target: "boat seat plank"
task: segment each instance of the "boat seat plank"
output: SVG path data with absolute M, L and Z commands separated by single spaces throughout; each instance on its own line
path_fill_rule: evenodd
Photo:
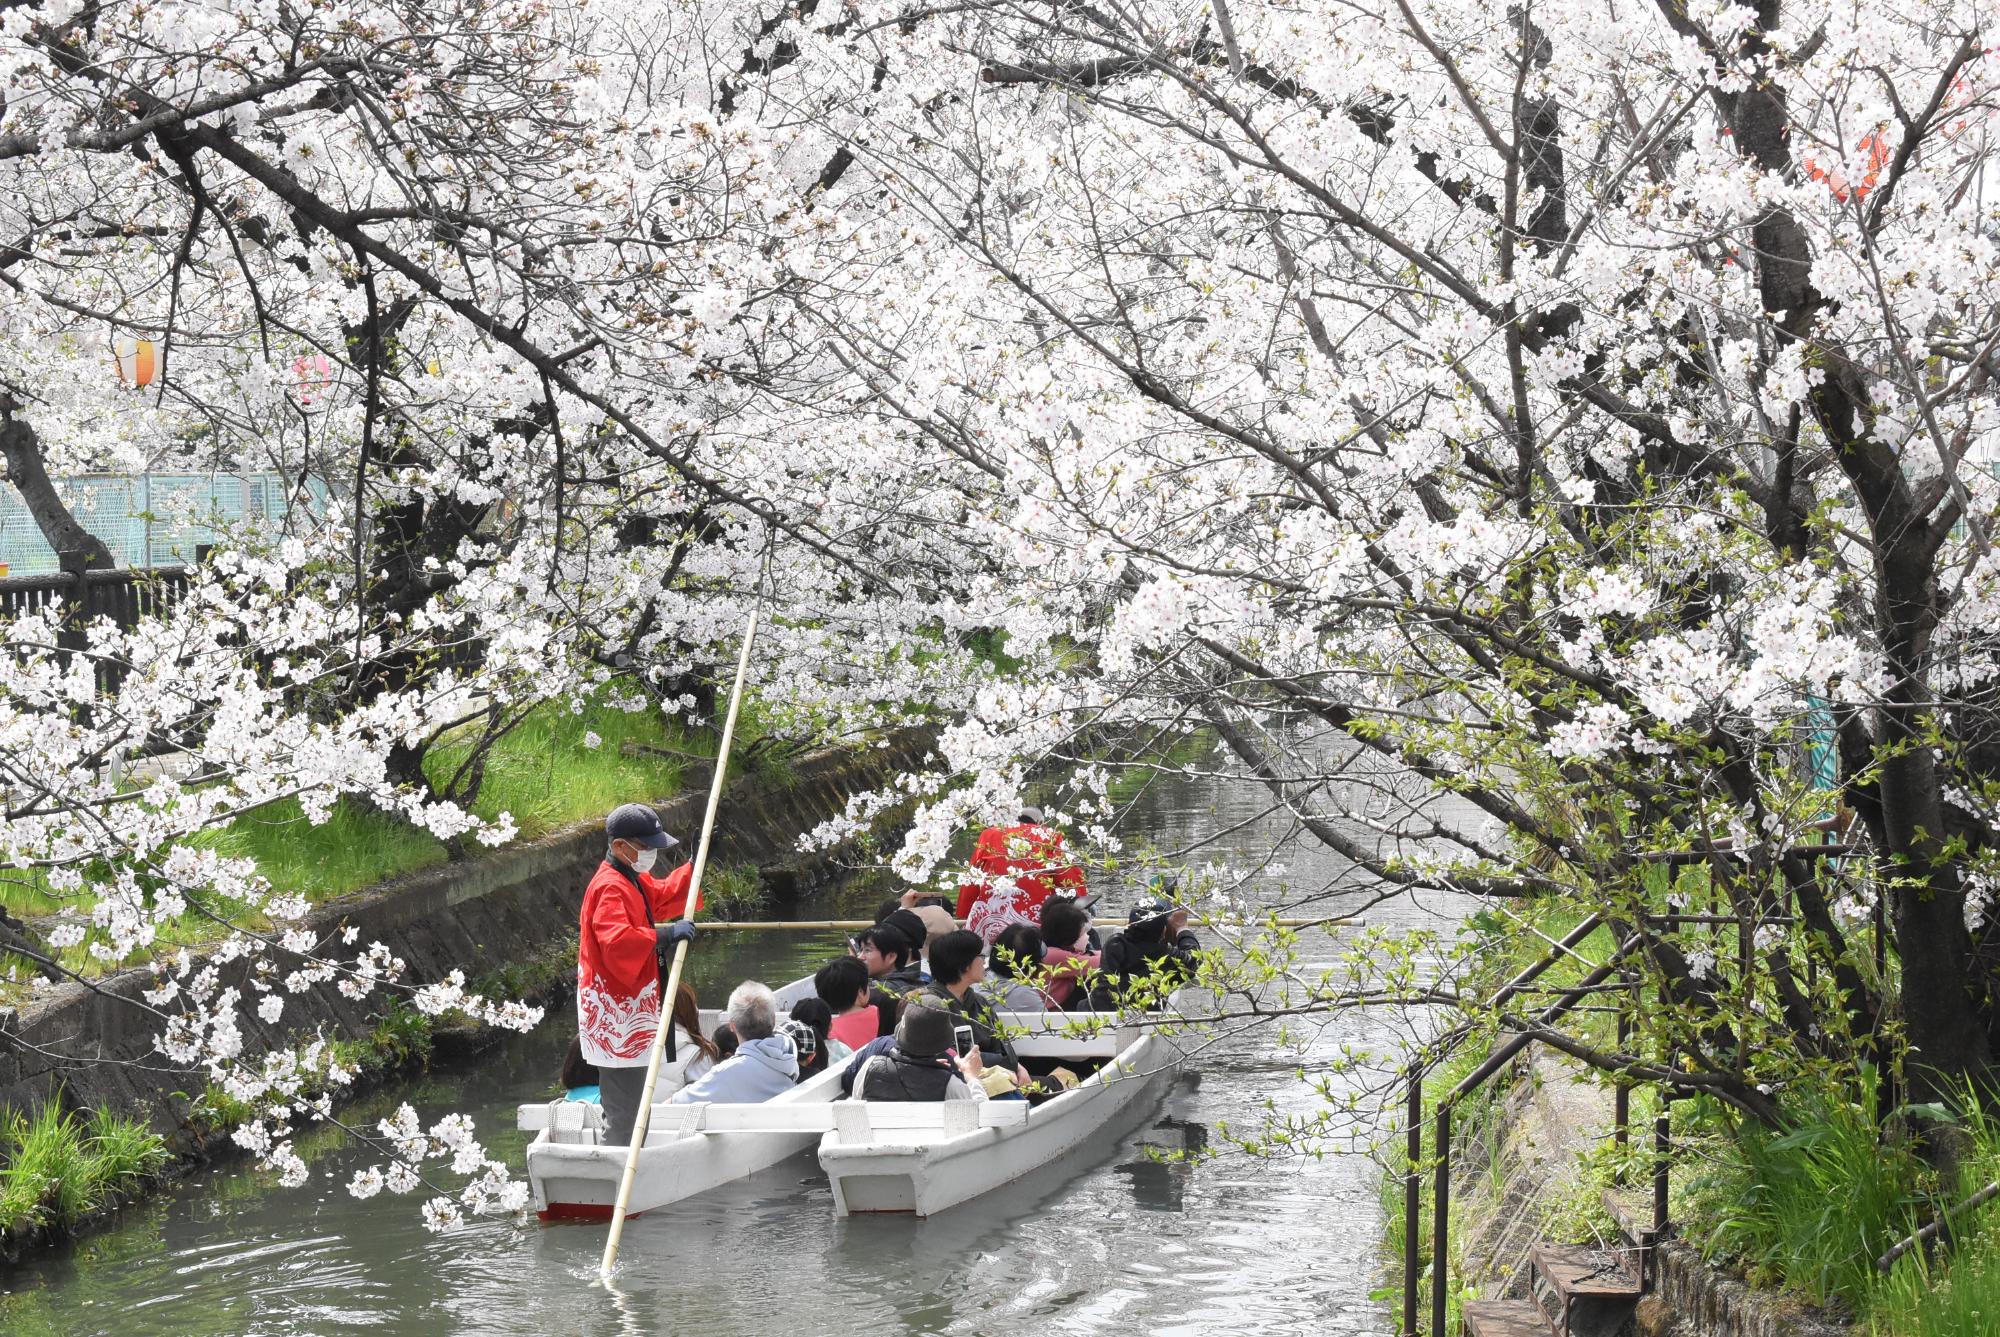
M 931 1102 L 831 1102 L 772 1104 L 655 1105 L 649 1124 L 649 1142 L 702 1133 L 760 1132 L 823 1133 L 842 1127 L 842 1111 L 848 1121 L 863 1120 L 857 1128 L 899 1132 L 937 1129 L 952 1137 L 979 1127 L 1012 1127 L 1028 1122 L 1029 1103 L 1018 1100 Z M 517 1127 L 524 1131 L 598 1129 L 601 1125 L 601 1108 L 567 1100 L 518 1106 Z

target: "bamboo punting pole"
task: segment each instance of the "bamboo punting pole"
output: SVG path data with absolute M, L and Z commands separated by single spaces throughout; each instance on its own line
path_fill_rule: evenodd
M 839 931 L 857 932 L 875 926 L 877 921 L 865 919 L 744 921 L 701 921 L 702 932 L 728 930 L 761 931 Z M 1275 927 L 1293 929 L 1329 926 L 1366 926 L 1365 918 L 1280 918 L 1275 921 Z M 1266 919 L 1229 924 L 1231 928 L 1270 927 L 1274 921 Z M 1191 921 L 1199 925 L 1205 921 Z
M 650 1054 L 647 1075 L 633 1129 L 600 1268 L 600 1278 L 607 1286 L 617 1257 L 640 1154 L 648 1133 L 650 1112 L 688 946 L 685 939 L 676 944 L 661 1004 L 656 1035 Z M 761 587 L 745 629 L 735 680 L 716 757 L 715 769 L 690 879 L 683 921 L 690 920 L 698 901 L 710 847 L 712 833 L 724 787 L 728 760 L 746 681 L 749 661 L 763 602 Z

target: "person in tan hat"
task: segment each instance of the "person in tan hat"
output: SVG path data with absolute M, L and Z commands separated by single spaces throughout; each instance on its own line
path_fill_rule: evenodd
M 978 1052 L 960 1056 L 953 1051 L 954 1030 L 959 1020 L 951 1012 L 913 1000 L 905 1009 L 897 1028 L 894 1046 L 868 1060 L 855 1084 L 854 1098 L 873 1101 L 918 1102 L 985 1099 Z

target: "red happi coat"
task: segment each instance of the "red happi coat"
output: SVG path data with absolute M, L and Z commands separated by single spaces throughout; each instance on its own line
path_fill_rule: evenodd
M 681 917 L 684 912 L 692 869 L 684 863 L 661 878 L 629 872 L 607 860 L 601 863 L 587 888 L 581 911 L 577 984 L 579 1038 L 584 1059 L 597 1067 L 645 1067 L 656 1035 L 661 1002 L 654 924 Z M 634 875 L 646 890 L 645 900 L 633 882 Z
M 1081 897 L 1086 891 L 1083 872 L 1069 856 L 1061 832 L 1043 825 L 1025 823 L 1009 827 L 988 827 L 978 838 L 970 862 L 974 875 L 962 884 L 955 915 L 990 945 L 1011 922 L 1039 923 L 1040 905 L 1057 889 Z

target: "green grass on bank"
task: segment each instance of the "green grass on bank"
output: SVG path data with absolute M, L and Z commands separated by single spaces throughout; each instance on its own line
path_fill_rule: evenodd
M 672 754 L 712 755 L 713 743 L 706 736 L 675 729 L 654 710 L 630 713 L 593 703 L 577 714 L 555 704 L 539 708 L 490 747 L 473 813 L 489 821 L 510 813 L 523 840 L 605 813 L 622 802 L 668 798 L 677 793 L 688 759 Z M 445 844 L 401 817 L 343 798 L 326 822 L 314 827 L 293 799 L 250 813 L 207 839 L 215 848 L 232 855 L 254 858 L 273 885 L 319 901 L 447 861 Z M 478 734 L 469 729 L 441 742 L 425 756 L 425 772 L 435 787 L 446 788 L 468 760 Z M 602 741 L 588 747 L 592 733 Z
M 115 1116 L 100 1108 L 86 1115 L 68 1114 L 51 1103 L 32 1117 L 15 1113 L 0 1129 L 0 1233 L 19 1234 L 39 1228 L 66 1230 L 120 1191 L 133 1188 L 165 1165 L 169 1156 L 161 1139 L 139 1123 Z
M 1969 1100 L 1957 1116 L 1966 1142 L 1948 1182 L 1925 1160 L 1910 1131 L 1914 1124 L 1943 1111 L 1902 1111 L 1880 1123 L 1866 1082 L 1862 1091 L 1788 1092 L 1785 1130 L 1767 1129 L 1703 1097 L 1675 1102 L 1672 1109 L 1675 1161 L 1671 1210 L 1677 1229 L 1711 1261 L 1739 1273 L 1757 1287 L 1852 1315 L 1867 1337 L 1989 1337 L 2000 1330 L 2000 1200 L 1968 1214 L 1952 1225 L 1956 1237 L 1937 1249 L 1909 1253 L 1885 1276 L 1874 1261 L 1913 1231 L 2000 1176 L 2000 1124 Z M 1649 1136 L 1658 1093 L 1643 1084 L 1632 1092 L 1632 1144 L 1621 1160 L 1609 1142 L 1587 1154 L 1576 1175 L 1577 1193 L 1552 1195 L 1537 1224 L 1544 1238 L 1563 1238 L 1569 1229 L 1602 1229 L 1584 1218 L 1597 1211 L 1597 1189 L 1618 1182 L 1643 1185 L 1650 1166 Z M 1506 1091 L 1504 1075 L 1457 1107 L 1454 1132 L 1455 1182 L 1463 1193 L 1484 1173 L 1497 1176 L 1498 1106 Z M 1475 1036 L 1426 1076 L 1425 1149 L 1418 1227 L 1426 1266 L 1419 1283 L 1428 1296 L 1432 1190 L 1430 1134 L 1438 1100 L 1491 1052 L 1490 1036 Z M 1479 981 L 1487 990 L 1522 970 L 1548 949 L 1544 938 L 1498 921 L 1482 925 L 1476 919 L 1467 927 L 1490 943 Z M 1578 957 L 1549 969 L 1521 1010 L 1543 1005 L 1612 949 L 1601 929 L 1577 947 Z M 1381 1189 L 1389 1267 L 1398 1283 L 1404 1233 L 1401 1158 L 1392 1154 Z M 1606 1012 L 1574 1014 L 1568 1025 L 1602 1048 L 1611 1045 L 1616 1018 Z M 1532 921 L 1541 935 L 1560 939 L 1579 919 L 1544 913 Z M 1466 1279 L 1454 1276 L 1448 1289 L 1454 1329 Z M 1453 1266 L 1461 1246 L 1455 1219 Z
M 1952 1223 L 1956 1238 L 1935 1249 L 1908 1253 L 1885 1276 L 1874 1264 L 1890 1248 L 2000 1175 L 2000 1127 L 1974 1107 L 1962 1117 L 1966 1144 L 1948 1181 L 1919 1155 L 1900 1118 L 1878 1128 L 1866 1104 L 1824 1095 L 1791 1103 L 1792 1126 L 1780 1133 L 1752 1125 L 1732 1126 L 1722 1115 L 1691 1101 L 1689 1123 L 1707 1122 L 1709 1137 L 1676 1205 L 1676 1219 L 1704 1255 L 1738 1269 L 1752 1282 L 1856 1315 L 1859 1330 L 1875 1337 L 1990 1337 L 2000 1325 L 2000 1203 L 1977 1209 Z
M 1535 932 L 1526 931 L 1511 918 L 1496 911 L 1482 911 L 1468 919 L 1465 931 L 1477 938 L 1479 966 L 1470 982 L 1472 993 L 1488 993 L 1528 969 L 1582 921 L 1582 914 L 1548 909 L 1525 917 Z M 1506 1170 L 1501 1158 L 1501 1104 L 1510 1087 L 1504 1072 L 1462 1098 L 1453 1108 L 1453 1182 L 1460 1193 L 1485 1175 L 1489 1193 L 1502 1191 Z M 1418 1232 L 1424 1269 L 1419 1279 L 1426 1315 L 1432 1278 L 1431 1242 L 1434 1216 L 1435 1116 L 1444 1098 L 1487 1059 L 1493 1048 L 1491 1035 L 1470 1035 L 1423 1075 L 1424 1161 L 1420 1164 Z M 1557 994 L 1577 984 L 1616 947 L 1608 930 L 1599 928 L 1546 970 L 1519 999 L 1520 1010 L 1537 1011 Z M 1377 1294 L 1387 1301 L 1399 1296 L 1405 1235 L 1404 1160 L 1397 1154 L 1379 1183 L 1390 1284 Z M 1579 1232 L 1565 1216 L 1584 1216 L 1586 1205 L 1564 1201 L 1550 1204 L 1542 1232 L 1552 1237 Z M 1472 1295 L 1467 1278 L 1455 1274 L 1447 1284 L 1449 1330 L 1457 1332 L 1461 1302 Z M 1616 1030 L 1613 1017 L 1594 1013 L 1571 1019 L 1589 1034 L 1608 1040 Z M 1456 1274 L 1462 1245 L 1459 1209 L 1454 1209 L 1451 1267 Z M 1404 1143 L 1399 1131 L 1391 1147 L 1399 1154 Z M 1589 1224 L 1596 1225 L 1594 1201 Z
M 622 802 L 670 799 L 679 792 L 690 767 L 704 767 L 714 758 L 715 734 L 685 727 L 650 708 L 633 714 L 594 702 L 575 712 L 555 702 L 534 711 L 491 746 L 473 813 L 487 820 L 509 812 L 524 840 L 600 816 Z M 285 798 L 193 838 L 197 843 L 233 856 L 253 858 L 275 888 L 321 902 L 448 861 L 446 844 L 401 817 L 346 798 L 336 803 L 326 821 L 313 825 L 297 801 Z M 739 719 L 732 776 L 782 786 L 790 773 L 782 749 L 762 745 L 772 730 L 753 700 Z M 44 921 L 59 913 L 88 914 L 87 897 L 51 895 L 38 871 L 7 870 L 0 878 L 0 905 L 24 921 Z M 440 788 L 449 786 L 469 757 L 478 733 L 470 727 L 436 745 L 425 758 L 426 775 Z M 755 908 L 758 892 L 754 870 L 717 868 L 710 879 L 715 899 L 740 912 Z M 225 929 L 208 916 L 192 910 L 160 934 L 162 946 L 192 945 L 218 938 Z M 58 953 L 63 966 L 89 976 L 104 970 L 84 943 Z M 0 977 L 0 998 L 24 994 L 31 973 L 24 963 L 9 961 L 14 978 Z M 468 841 L 468 855 L 484 849 Z

